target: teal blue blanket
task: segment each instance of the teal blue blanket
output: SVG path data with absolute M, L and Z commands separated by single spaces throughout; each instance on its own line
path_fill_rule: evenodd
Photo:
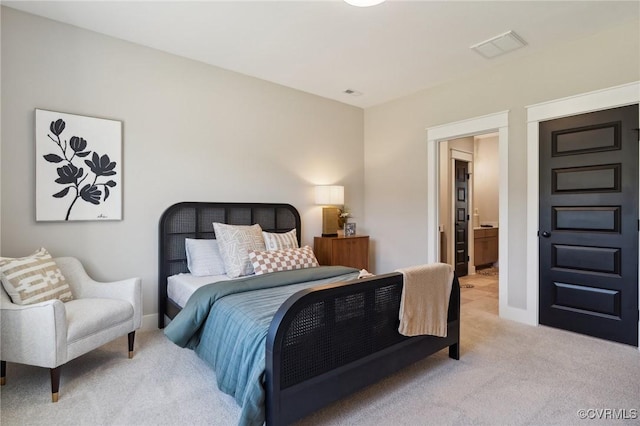
M 177 345 L 190 348 L 215 369 L 219 389 L 234 397 L 242 409 L 239 425 L 261 425 L 265 421 L 264 403 L 265 399 L 264 382 L 266 337 L 270 323 L 276 311 L 288 297 L 300 290 L 324 283 L 347 281 L 358 277 L 357 269 L 337 266 L 321 267 L 274 273 L 209 284 L 197 290 L 191 297 L 184 308 L 165 329 L 165 335 Z

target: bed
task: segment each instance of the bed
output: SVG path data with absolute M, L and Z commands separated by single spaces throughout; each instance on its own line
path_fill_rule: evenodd
M 269 320 L 264 341 L 264 370 L 260 376 L 260 389 L 264 394 L 262 404 L 267 425 L 286 425 L 363 388 L 417 361 L 445 348 L 452 359 L 459 359 L 460 301 L 459 284 L 455 276 L 449 300 L 446 337 L 425 336 L 405 337 L 398 333 L 398 313 L 403 285 L 403 274 L 390 273 L 342 283 L 338 274 L 319 285 L 297 284 L 291 287 L 299 290 L 291 295 L 278 294 L 281 300 Z M 168 297 L 168 284 L 176 275 L 189 273 L 184 245 L 187 238 L 214 239 L 213 222 L 241 225 L 259 224 L 264 231 L 283 234 L 295 228 L 299 245 L 301 232 L 300 214 L 289 204 L 247 203 L 182 202 L 169 207 L 161 216 L 159 234 L 159 328 L 165 327 L 165 318 L 174 319 L 184 305 Z M 354 277 L 353 270 L 345 269 L 328 272 Z M 272 274 L 271 282 L 277 281 L 283 272 Z M 203 325 L 195 326 L 199 330 L 210 326 L 204 318 Z M 231 295 L 219 300 L 233 300 L 237 295 Z M 255 279 L 249 276 L 246 281 L 251 286 Z M 220 288 L 231 287 L 222 281 Z

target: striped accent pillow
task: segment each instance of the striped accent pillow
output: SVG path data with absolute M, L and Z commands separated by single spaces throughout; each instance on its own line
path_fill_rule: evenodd
M 249 258 L 253 266 L 256 275 L 274 272 L 289 270 L 317 267 L 319 266 L 318 262 L 310 246 L 303 246 L 305 247 L 279 250 L 263 251 L 249 251 Z
M 62 273 L 46 249 L 42 248 L 30 256 L 19 258 L 0 258 L 0 279 L 4 288 L 14 304 L 25 305 L 41 302 L 53 299 L 59 299 L 64 302 L 73 300 L 71 289 Z
M 297 234 L 296 229 L 292 229 L 292 230 L 285 233 L 275 233 L 263 232 L 263 236 L 265 244 L 267 250 L 278 250 L 294 248 L 298 248 Z

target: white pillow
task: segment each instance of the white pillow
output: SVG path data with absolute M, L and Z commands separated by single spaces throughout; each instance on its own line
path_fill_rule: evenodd
M 73 299 L 71 289 L 62 273 L 55 262 L 46 249 L 42 248 L 29 256 L 18 258 L 0 258 L 0 278 L 3 286 L 14 304 L 25 305 L 56 299 L 66 302 Z
M 296 229 L 292 229 L 292 230 L 285 233 L 275 233 L 263 232 L 263 234 L 266 250 L 278 250 L 295 248 L 299 247 L 297 239 L 297 234 Z
M 218 242 L 214 239 L 193 239 L 187 238 L 185 241 L 185 246 L 188 268 L 192 275 L 197 276 L 220 275 L 225 274 L 224 262 L 220 252 Z
M 296 248 L 279 250 L 261 251 L 249 251 L 249 257 L 253 266 L 256 275 L 280 271 L 317 267 L 319 266 L 318 262 L 310 246 L 305 246 L 301 248 Z
M 231 225 L 213 222 L 213 226 L 224 264 L 226 273 L 230 278 L 253 274 L 253 267 L 250 261 L 248 252 L 251 250 L 260 251 L 265 251 L 265 246 L 261 227 L 257 224 L 249 226 L 241 225 Z

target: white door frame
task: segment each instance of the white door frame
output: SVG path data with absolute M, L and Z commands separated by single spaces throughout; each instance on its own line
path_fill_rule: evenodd
M 427 188 L 427 262 L 438 262 L 440 257 L 439 248 L 439 231 L 438 226 L 440 222 L 439 213 L 439 142 L 486 133 L 498 132 L 499 146 L 499 271 L 499 316 L 521 321 L 520 309 L 508 307 L 508 255 L 509 251 L 508 240 L 509 231 L 508 212 L 508 127 L 509 110 L 465 120 L 433 127 L 427 128 L 427 173 L 428 177 Z
M 640 103 L 640 82 L 631 83 L 591 92 L 532 105 L 527 107 L 527 151 L 528 165 L 527 188 L 527 309 L 528 323 L 539 324 L 539 251 L 537 234 L 539 225 L 539 122 L 559 118 Z

